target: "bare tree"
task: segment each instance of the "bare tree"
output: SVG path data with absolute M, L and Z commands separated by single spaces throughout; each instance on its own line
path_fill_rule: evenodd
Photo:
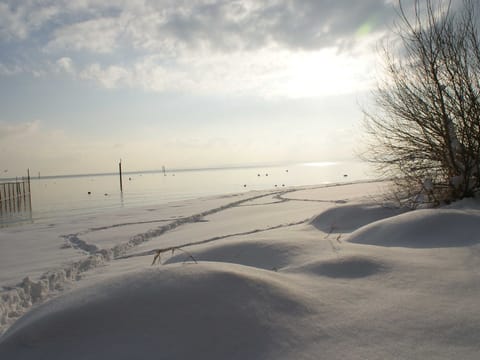
M 365 123 L 370 142 L 365 159 L 376 164 L 378 169 L 395 180 L 397 192 L 402 198 L 411 199 L 423 194 L 423 199 L 436 203 L 472 196 L 480 187 L 480 45 L 477 22 L 478 12 L 477 0 L 463 0 L 461 9 L 453 10 L 451 1 L 414 0 L 413 9 L 407 9 L 400 0 L 398 13 L 400 21 L 397 27 L 402 52 L 396 52 L 387 47 L 383 47 L 385 58 L 385 75 L 374 92 L 374 110 L 365 110 Z

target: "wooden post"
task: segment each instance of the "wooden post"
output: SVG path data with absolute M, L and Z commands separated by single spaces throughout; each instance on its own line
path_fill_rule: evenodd
M 2 212 L 4 208 L 6 213 L 6 200 L 7 196 L 6 198 L 5 184 L 2 184 L 1 186 L 1 190 L 3 194 L 2 195 L 2 202 L 0 204 L 2 207 Z
M 27 173 L 28 191 L 28 195 L 29 193 L 28 199 L 28 203 L 30 216 L 32 216 L 32 205 L 31 192 L 30 177 L 29 168 L 27 169 Z
M 27 208 L 26 195 L 26 180 L 23 176 L 22 179 L 22 184 L 21 182 L 22 189 L 23 207 L 24 212 L 26 212 Z
M 30 192 L 30 176 L 29 169 L 27 169 L 27 173 L 28 189 L 29 194 Z
M 21 193 L 20 182 L 17 182 L 16 185 L 16 199 L 17 211 L 20 212 L 21 210 Z
M 9 212 L 12 213 L 13 211 L 12 200 L 13 198 L 11 182 L 9 182 L 8 185 L 8 192 L 9 202 L 8 200 L 9 206 Z
M 123 192 L 122 176 L 122 171 L 121 160 L 120 158 L 119 166 L 119 170 L 120 184 L 120 190 L 122 194 Z

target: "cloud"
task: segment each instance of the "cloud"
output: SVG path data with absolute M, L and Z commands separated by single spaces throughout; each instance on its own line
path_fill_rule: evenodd
M 26 0 L 21 2 L 11 1 L 0 4 L 0 49 L 10 44 L 0 55 L 0 75 L 28 72 L 38 74 L 61 71 L 81 80 L 95 81 L 105 88 L 131 87 L 160 92 L 171 91 L 210 94 L 215 92 L 248 94 L 266 96 L 315 96 L 326 92 L 325 88 L 318 90 L 318 84 L 328 84 L 334 94 L 366 87 L 353 83 L 349 80 L 364 81 L 365 77 L 358 74 L 366 68 L 341 60 L 343 70 L 334 64 L 326 53 L 354 55 L 361 62 L 371 54 L 370 41 L 374 41 L 384 32 L 394 13 L 392 5 L 384 0 L 343 1 L 329 0 L 244 0 L 240 1 L 210 0 L 117 1 L 83 0 Z M 315 68 L 312 59 L 318 60 L 323 72 Z
M 122 45 L 139 49 L 155 51 L 189 48 L 207 48 L 228 52 L 233 50 L 259 48 L 275 43 L 282 47 L 297 49 L 316 49 L 350 43 L 359 29 L 367 29 L 371 32 L 382 31 L 395 14 L 392 5 L 383 0 L 343 1 L 327 0 L 267 0 L 263 1 L 251 0 L 236 1 L 208 0 L 120 1 L 94 1 L 82 0 L 64 1 L 43 0 L 0 3 L 0 33 L 3 39 L 24 39 L 29 36 L 36 36 L 43 41 L 47 40 L 46 49 L 83 50 L 104 53 Z
M 222 51 L 257 48 L 274 43 L 280 46 L 295 49 L 316 49 L 340 45 L 351 42 L 356 32 L 366 23 L 370 24 L 369 28 L 371 32 L 382 30 L 394 14 L 393 7 L 381 0 L 347 1 L 321 0 L 304 0 L 300 1 L 280 0 L 268 0 L 264 1 L 246 0 L 243 1 L 172 1 L 156 3 L 154 11 L 161 13 L 156 23 L 155 34 L 158 39 L 169 37 L 191 48 L 205 46 Z
M 85 50 L 95 53 L 110 53 L 115 50 L 117 43 L 117 38 L 122 29 L 122 25 L 116 19 L 110 18 L 102 18 L 98 19 L 92 19 L 66 26 L 55 30 L 53 34 L 53 39 L 46 46 L 46 50 L 58 50 L 77 51 Z
M 124 66 L 114 65 L 103 66 L 98 63 L 90 64 L 74 73 L 75 67 L 70 58 L 63 58 L 57 61 L 60 67 L 80 78 L 94 81 L 109 89 L 126 87 L 140 89 L 153 92 L 184 92 L 193 94 L 252 95 L 264 97 L 287 97 L 294 98 L 344 94 L 361 91 L 369 88 L 372 84 L 372 55 L 359 55 L 355 59 L 345 54 L 340 54 L 333 48 L 316 51 L 292 51 L 274 46 L 250 51 L 240 51 L 229 53 L 194 53 L 177 57 L 175 62 L 165 62 L 161 55 L 148 55 L 139 59 L 131 65 Z
M 26 0 L 21 2 L 9 1 L 0 3 L 0 39 L 6 40 L 8 41 L 18 39 L 22 40 L 27 38 L 33 32 L 37 30 L 60 13 L 60 9 L 49 1 L 39 2 L 35 4 L 35 2 Z
M 71 58 L 67 57 L 62 57 L 56 61 L 56 64 L 58 68 L 60 71 L 64 71 L 68 73 L 75 73 L 75 67 Z
M 4 140 L 7 139 L 12 139 L 16 140 L 16 139 L 33 133 L 38 130 L 39 126 L 39 120 L 34 120 L 36 121 L 22 123 L 12 124 L 8 123 L 0 122 L 0 139 Z
M 131 76 L 130 72 L 123 67 L 114 65 L 103 68 L 98 64 L 92 64 L 79 73 L 79 77 L 85 79 L 93 80 L 100 83 L 104 88 L 110 89 L 125 85 L 130 83 L 129 79 Z
M 102 141 L 71 134 L 59 129 L 46 127 L 44 121 L 37 121 L 9 124 L 0 122 L 0 164 L 8 169 L 8 174 L 12 176 L 20 176 L 25 174 L 27 167 L 34 173 L 40 171 L 45 175 L 63 174 L 85 172 L 103 172 L 113 168 L 118 156 L 118 152 L 109 141 Z
M 1 63 L 0 64 L 0 75 L 9 76 L 15 75 L 20 73 L 24 71 L 17 65 L 8 65 Z

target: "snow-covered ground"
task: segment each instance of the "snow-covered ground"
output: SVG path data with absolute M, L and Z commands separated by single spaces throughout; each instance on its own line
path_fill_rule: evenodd
M 369 183 L 285 189 L 208 198 L 112 212 L 100 217 L 79 217 L 54 223 L 41 223 L 0 230 L 0 322 L 2 331 L 7 330 L 0 339 L 0 359 L 320 359 L 479 359 L 480 348 L 480 201 L 471 199 L 438 209 L 403 211 L 381 202 L 385 183 Z M 160 250 L 160 264 L 150 265 Z

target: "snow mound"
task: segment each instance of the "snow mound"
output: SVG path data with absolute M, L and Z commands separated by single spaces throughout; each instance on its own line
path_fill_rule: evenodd
M 291 243 L 273 243 L 261 240 L 259 241 L 239 241 L 220 244 L 216 244 L 197 250 L 193 250 L 187 254 L 180 252 L 166 261 L 165 264 L 177 263 L 180 262 L 191 261 L 190 254 L 196 261 L 204 261 L 233 263 L 258 268 L 270 270 L 279 269 L 289 264 L 292 258 L 300 251 L 299 247 Z
M 397 215 L 406 211 L 403 209 L 384 207 L 379 205 L 365 204 L 355 204 L 351 205 L 348 205 L 330 208 L 320 214 L 311 221 L 311 225 L 324 232 L 345 233 L 351 232 L 369 223 Z
M 350 279 L 363 278 L 385 272 L 388 268 L 386 264 L 375 259 L 363 256 L 349 256 L 325 261 L 315 261 L 294 269 L 295 272 L 311 273 L 317 275 L 333 278 L 339 278 Z
M 418 210 L 375 222 L 361 228 L 354 232 L 349 236 L 348 241 L 352 243 L 356 243 L 392 247 L 423 248 L 442 248 L 449 247 L 468 246 L 476 244 L 480 242 L 480 213 L 463 211 L 451 209 L 425 209 L 423 210 Z
M 12 326 L 0 340 L 0 359 L 147 359 L 154 358 L 177 359 L 197 358 L 200 353 L 202 358 L 215 359 L 234 359 L 293 358 L 295 345 L 301 339 L 302 333 L 299 329 L 308 328 L 309 306 L 297 287 L 287 286 L 280 281 L 279 274 L 237 265 L 206 264 L 175 265 L 158 268 L 151 268 L 121 277 L 112 278 L 86 288 L 80 289 L 53 300 L 31 311 Z

